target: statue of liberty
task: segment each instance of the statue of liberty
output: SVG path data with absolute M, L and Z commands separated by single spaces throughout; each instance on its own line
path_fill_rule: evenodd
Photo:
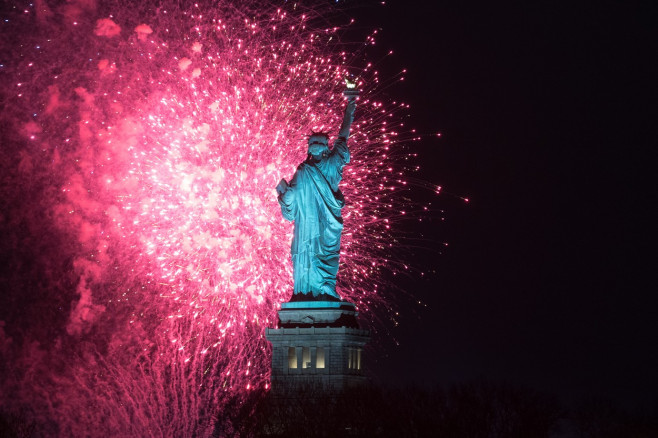
M 358 92 L 355 88 L 357 83 L 346 79 L 347 87 L 345 94 L 348 102 L 338 136 L 334 143 L 333 148 L 329 149 L 329 136 L 325 133 L 312 133 L 308 140 L 308 152 L 307 159 L 299 165 L 292 179 L 289 183 L 283 178 L 276 187 L 278 198 L 284 218 L 294 222 L 294 235 L 291 247 L 294 279 L 294 292 L 291 301 L 341 301 L 336 291 L 336 277 L 339 265 L 340 243 L 343 226 L 341 211 L 344 205 L 344 198 L 338 186 L 342 178 L 343 167 L 350 162 L 350 154 L 347 143 L 354 114 Z

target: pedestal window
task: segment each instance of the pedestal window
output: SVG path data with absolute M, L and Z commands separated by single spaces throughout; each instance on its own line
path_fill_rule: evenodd
M 355 370 L 361 370 L 361 366 L 362 366 L 361 362 L 362 348 L 347 348 L 348 365 L 348 369 Z
M 324 369 L 325 367 L 325 352 L 324 348 L 320 347 L 318 347 L 316 351 L 316 368 L 320 369 Z
M 303 347 L 302 350 L 302 368 L 311 368 L 310 348 L 308 347 Z
M 297 367 L 297 359 L 296 348 L 294 347 L 289 347 L 288 350 L 288 368 L 291 369 L 296 369 Z

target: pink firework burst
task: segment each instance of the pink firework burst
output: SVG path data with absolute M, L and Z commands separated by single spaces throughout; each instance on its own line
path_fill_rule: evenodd
M 292 225 L 282 219 L 274 188 L 281 177 L 289 178 L 306 154 L 306 136 L 313 130 L 337 131 L 345 104 L 341 93 L 345 74 L 358 74 L 363 90 L 350 142 L 354 159 L 344 174 L 343 190 L 347 199 L 338 288 L 343 298 L 355 302 L 366 315 L 382 301 L 378 271 L 383 267 L 395 269 L 389 254 L 395 232 L 390 227 L 400 209 L 391 210 L 397 192 L 403 187 L 398 115 L 407 105 L 378 99 L 379 79 L 370 63 L 359 64 L 364 47 L 375 42 L 372 34 L 359 44 L 343 43 L 345 29 L 328 23 L 334 18 L 349 22 L 327 6 L 242 2 L 238 7 L 228 1 L 202 2 L 183 9 L 175 0 L 136 6 L 129 1 L 104 2 L 103 7 L 82 0 L 59 4 L 16 2 L 5 22 L 15 36 L 4 40 L 6 86 L 3 121 L 14 128 L 11 189 L 24 195 L 26 180 L 37 187 L 19 217 L 42 211 L 45 219 L 34 219 L 35 228 L 47 222 L 58 239 L 41 258 L 56 256 L 66 261 L 67 274 L 48 273 L 53 303 L 72 303 L 60 327 L 53 327 L 48 346 L 28 342 L 30 330 L 24 330 L 26 341 L 13 351 L 15 384 L 5 383 L 6 393 L 28 406 L 42 423 L 63 435 L 82 436 L 102 424 L 111 436 L 205 435 L 227 399 L 254 388 L 267 388 L 269 359 L 263 329 L 276 323 L 277 305 L 292 295 L 290 252 Z M 95 406 L 83 420 L 75 414 L 84 406 Z M 9 339 L 9 325 L 0 339 Z M 76 291 L 62 292 L 69 283 Z

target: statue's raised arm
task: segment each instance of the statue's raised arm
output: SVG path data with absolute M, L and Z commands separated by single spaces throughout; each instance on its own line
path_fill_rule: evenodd
M 347 144 L 354 115 L 358 93 L 355 81 L 346 80 L 347 88 L 344 93 L 348 100 L 343 119 L 334 147 L 330 150 L 328 134 L 321 132 L 311 134 L 308 141 L 308 157 L 297 169 L 289 184 L 283 178 L 276 188 L 283 216 L 288 220 L 294 221 L 294 235 L 292 243 L 292 254 L 294 281 L 294 291 L 292 300 L 341 300 L 336 291 L 336 277 L 339 263 L 340 241 L 343 225 L 341 210 L 344 205 L 344 198 L 338 186 L 342 178 L 343 167 L 351 160 Z
M 356 102 L 359 92 L 356 88 L 357 82 L 349 78 L 345 78 L 346 88 L 343 93 L 347 97 L 348 103 L 346 107 L 345 114 L 338 134 L 339 138 L 343 138 L 347 141 L 352 123 L 354 118 L 354 114 L 356 107 Z

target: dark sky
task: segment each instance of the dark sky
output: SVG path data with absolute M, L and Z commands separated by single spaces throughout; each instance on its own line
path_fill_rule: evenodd
M 360 11 L 362 21 L 383 28 L 379 43 L 395 50 L 398 62 L 409 70 L 405 84 L 394 90 L 412 104 L 413 122 L 420 132 L 442 132 L 442 139 L 427 139 L 418 144 L 422 165 L 421 178 L 443 186 L 446 192 L 432 203 L 445 210 L 445 223 L 437 212 L 423 227 L 426 247 L 450 242 L 443 256 L 431 251 L 417 251 L 416 259 L 437 272 L 426 280 L 398 280 L 399 285 L 429 304 L 428 311 L 405 305 L 397 335 L 402 346 L 372 359 L 376 374 L 385 380 L 394 375 L 418 384 L 458 382 L 476 378 L 512 382 L 554 392 L 570 401 L 585 395 L 598 395 L 633 404 L 655 401 L 658 390 L 658 328 L 654 214 L 656 198 L 652 153 L 657 144 L 654 136 L 657 56 L 656 11 L 637 2 L 603 1 L 587 4 L 576 2 L 440 2 L 429 8 L 415 2 L 391 1 L 386 7 Z M 471 198 L 468 205 L 448 193 Z

